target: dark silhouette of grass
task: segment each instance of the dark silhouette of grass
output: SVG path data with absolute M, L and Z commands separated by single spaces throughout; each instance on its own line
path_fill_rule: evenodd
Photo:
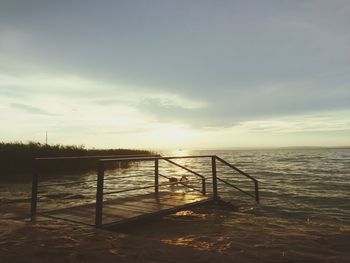
M 18 142 L 4 143 L 6 142 L 0 142 L 0 181 L 4 182 L 23 181 L 30 181 L 34 158 L 43 157 L 66 157 L 83 156 L 128 155 L 151 154 L 151 152 L 144 150 L 116 149 L 87 149 L 82 145 L 49 145 L 33 142 L 26 143 Z M 69 159 L 67 160 L 55 160 L 41 161 L 38 166 L 39 172 L 47 175 L 70 171 L 74 172 L 81 171 L 86 171 L 96 169 L 97 161 L 99 159 Z M 128 166 L 127 162 L 122 164 L 124 168 Z M 115 167 L 119 165 L 115 163 Z M 114 168 L 114 167 L 106 167 L 109 168 Z

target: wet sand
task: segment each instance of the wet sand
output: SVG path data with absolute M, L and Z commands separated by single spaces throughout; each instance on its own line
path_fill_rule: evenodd
M 1 262 L 338 262 L 350 262 L 350 226 L 326 224 L 310 221 L 289 220 L 285 219 L 266 217 L 231 208 L 210 206 L 182 212 L 156 220 L 150 221 L 140 225 L 114 230 L 101 230 L 79 224 L 39 217 L 36 222 L 30 222 L 27 217 L 26 212 L 30 208 L 27 202 L 6 203 L 2 201 L 0 216 L 0 256 Z

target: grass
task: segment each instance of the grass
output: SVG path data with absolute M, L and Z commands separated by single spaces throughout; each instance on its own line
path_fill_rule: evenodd
M 11 143 L 0 142 L 0 181 L 4 182 L 23 181 L 30 181 L 33 162 L 33 159 L 39 157 L 59 157 L 82 156 L 122 155 L 151 154 L 151 152 L 143 150 L 119 149 L 87 149 L 82 145 L 49 145 L 33 142 L 26 143 L 18 142 L 9 142 Z M 39 168 L 39 172 L 45 172 L 45 174 L 56 174 L 60 172 L 77 171 L 86 171 L 96 169 L 97 159 L 74 159 L 76 160 L 45 161 L 40 163 Z

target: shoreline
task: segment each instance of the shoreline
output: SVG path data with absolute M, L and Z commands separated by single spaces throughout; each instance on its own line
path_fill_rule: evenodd
M 95 229 L 79 224 L 39 217 L 36 222 L 29 222 L 28 217 L 29 211 L 30 185 L 0 185 L 0 257 L 5 262 L 63 262 L 158 262 L 162 263 L 175 262 L 301 262 L 341 263 L 350 262 L 350 220 L 348 196 L 349 185 L 347 168 L 349 156 L 340 151 L 330 154 L 326 152 L 305 156 L 304 152 L 296 152 L 285 158 L 284 153 L 272 153 L 267 151 L 262 155 L 258 153 L 249 155 L 235 152 L 226 154 L 227 159 L 234 160 L 241 167 L 257 177 L 261 183 L 261 204 L 257 206 L 249 201 L 243 205 L 244 199 L 240 193 L 232 192 L 221 196 L 240 206 L 236 209 L 225 209 L 217 207 L 198 208 L 185 211 L 117 231 Z M 54 206 L 73 205 L 95 199 L 93 184 L 79 187 L 79 193 L 84 193 L 84 198 L 77 197 L 78 188 L 66 189 L 58 189 L 54 195 L 50 192 L 44 193 L 41 208 Z M 94 179 L 96 174 L 86 174 L 87 178 Z M 332 173 L 337 170 L 337 177 Z M 121 185 L 128 183 L 122 180 Z
M 0 168 L 1 166 L 0 182 L 17 183 L 15 182 L 23 183 L 31 181 L 34 167 L 37 170 L 48 178 L 57 176 L 57 174 L 62 173 L 72 172 L 76 174 L 86 172 L 90 170 L 96 170 L 98 158 L 104 156 L 131 155 L 148 155 L 153 153 L 147 150 L 125 149 L 87 149 L 83 146 L 69 145 L 49 145 L 32 142 L 26 143 L 17 142 L 9 143 L 0 142 Z M 40 165 L 34 165 L 33 162 L 35 158 L 44 157 L 42 156 L 49 157 L 47 160 L 40 162 Z M 120 162 L 120 168 L 128 168 L 130 162 Z M 119 164 L 110 164 L 109 168 L 114 169 L 119 167 Z M 50 158 L 62 158 L 59 160 L 50 160 Z
M 348 262 L 350 255 L 348 248 L 350 241 L 350 227 L 345 228 L 335 225 L 323 225 L 316 222 L 267 217 L 221 207 L 214 207 L 198 208 L 184 211 L 139 225 L 131 226 L 117 232 L 112 230 L 102 230 L 76 223 L 46 218 L 39 216 L 34 223 L 27 218 L 29 205 L 21 201 L 10 204 L 0 206 L 8 212 L 7 216 L 1 211 L 0 218 L 0 257 L 6 262 L 101 262 L 230 262 L 299 262 Z

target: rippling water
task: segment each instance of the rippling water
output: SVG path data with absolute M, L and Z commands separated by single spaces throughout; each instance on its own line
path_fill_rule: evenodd
M 285 149 L 281 150 L 251 150 L 213 151 L 162 153 L 166 155 L 184 155 L 193 154 L 208 155 L 215 154 L 259 180 L 261 205 L 256 207 L 253 199 L 219 182 L 219 194 L 225 199 L 230 201 L 244 209 L 254 208 L 254 213 L 289 218 L 299 218 L 309 220 L 334 221 L 346 223 L 350 223 L 350 149 L 306 149 L 290 150 Z M 94 200 L 96 188 L 96 171 L 81 174 L 66 175 L 40 183 L 47 184 L 65 182 L 75 180 L 93 180 L 89 182 L 75 185 L 49 187 L 41 188 L 39 207 L 44 207 L 49 204 L 60 205 L 67 205 L 67 203 L 90 202 Z M 142 162 L 133 164 L 131 168 L 106 171 L 105 192 L 109 192 L 153 184 L 154 162 Z M 218 162 L 217 164 L 218 176 L 253 194 L 254 190 L 252 182 L 248 179 Z M 175 161 L 207 177 L 206 185 L 209 194 L 212 188 L 211 179 L 211 162 L 209 157 L 201 159 L 183 159 Z M 5 198 L 19 198 L 28 196 L 29 185 L 1 185 L 0 190 Z M 159 174 L 180 178 L 184 174 L 191 180 L 197 180 L 197 177 L 164 161 L 160 161 Z M 110 195 L 106 195 L 107 199 L 119 196 L 128 196 L 142 192 L 147 193 L 153 189 L 141 190 Z M 178 186 L 173 187 L 163 186 L 162 191 L 186 191 L 185 187 Z M 200 190 L 202 183 L 198 180 L 190 183 L 190 185 Z M 23 194 L 13 195 L 13 191 L 19 191 Z M 161 178 L 161 182 L 167 183 L 167 179 Z
M 212 210 L 187 211 L 154 223 L 156 227 L 142 228 L 133 228 L 134 234 L 159 239 L 164 243 L 215 251 L 238 257 L 245 254 L 249 258 L 254 255 L 256 262 L 259 262 L 259 252 L 269 262 L 279 262 L 283 259 L 288 260 L 300 259 L 300 262 L 348 262 L 349 256 L 348 249 L 350 242 L 350 149 L 285 149 L 281 150 L 248 150 L 185 152 L 162 153 L 166 155 L 210 155 L 215 154 L 259 180 L 261 204 L 257 205 L 252 198 L 219 182 L 219 194 L 222 198 L 231 202 L 239 208 L 234 211 Z M 49 180 L 40 180 L 39 185 L 66 182 L 77 180 L 90 181 L 84 183 L 66 186 L 40 187 L 39 202 L 38 207 L 40 211 L 53 208 L 93 202 L 95 197 L 96 185 L 96 170 L 81 174 L 65 174 Z M 142 162 L 133 164 L 130 168 L 105 171 L 105 193 L 154 184 L 154 162 Z M 29 202 L 30 184 L 0 184 L 1 203 Z M 254 194 L 253 182 L 217 161 L 217 175 L 244 190 Z M 183 159 L 175 161 L 205 176 L 207 191 L 211 195 L 211 158 Z M 164 161 L 160 161 L 159 173 L 163 175 L 179 178 L 185 174 L 191 181 L 199 178 Z M 112 199 L 121 196 L 127 196 L 150 192 L 153 188 L 107 195 L 105 199 Z M 161 191 L 191 191 L 183 186 L 162 186 Z M 188 183 L 195 188 L 201 190 L 201 182 L 197 180 Z M 160 183 L 167 183 L 167 179 L 161 178 Z
M 350 223 L 350 149 L 327 149 L 305 150 L 270 150 L 248 151 L 234 151 L 218 152 L 217 154 L 223 157 L 233 163 L 238 167 L 252 175 L 260 181 L 261 201 L 262 204 L 256 212 L 290 218 L 302 218 L 325 221 L 328 220 L 346 223 Z

